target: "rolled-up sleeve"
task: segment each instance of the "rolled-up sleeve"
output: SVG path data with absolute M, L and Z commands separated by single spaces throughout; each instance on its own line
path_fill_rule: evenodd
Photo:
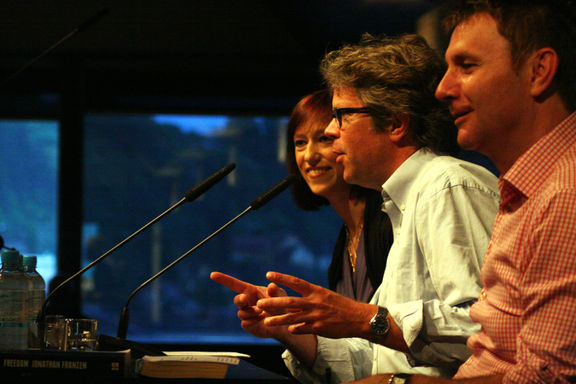
M 465 344 L 468 337 L 480 330 L 480 326 L 471 320 L 469 314 L 470 308 L 481 292 L 480 271 L 491 233 L 497 208 L 498 200 L 494 192 L 462 179 L 459 183 L 447 182 L 445 187 L 431 196 L 425 196 L 418 201 L 418 217 L 413 218 L 416 225 L 416 236 L 425 264 L 423 270 L 427 271 L 434 294 L 421 299 L 388 306 L 391 315 L 402 330 L 405 341 L 411 350 L 409 361 L 416 365 L 424 364 L 455 369 L 471 355 Z
M 285 364 L 295 378 L 303 383 L 326 383 L 328 375 L 331 378 L 329 382 L 338 383 L 356 380 L 368 376 L 372 373 L 372 360 L 373 356 L 371 346 L 369 342 L 365 340 L 356 338 L 336 339 L 330 339 L 322 337 L 318 337 L 317 353 L 314 365 L 311 370 L 303 364 L 288 350 L 283 353 L 283 357 Z

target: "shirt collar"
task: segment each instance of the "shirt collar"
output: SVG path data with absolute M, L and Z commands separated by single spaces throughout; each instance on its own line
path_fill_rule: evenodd
M 382 186 L 382 195 L 384 200 L 391 199 L 397 207 L 404 206 L 407 195 L 416 179 L 418 174 L 431 159 L 437 156 L 430 150 L 426 148 L 421 148 L 413 154 L 403 163 L 395 171 Z
M 551 131 L 535 143 L 530 149 L 520 156 L 508 171 L 501 178 L 500 182 L 501 190 L 508 183 L 523 195 L 529 198 L 539 191 L 545 181 L 553 171 L 553 166 L 558 160 L 568 149 L 576 144 L 576 112 L 574 112 Z

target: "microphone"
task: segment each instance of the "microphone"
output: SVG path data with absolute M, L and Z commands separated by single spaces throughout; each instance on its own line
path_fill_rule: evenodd
M 153 224 L 186 202 L 190 202 L 194 200 L 204 193 L 231 172 L 236 166 L 233 162 L 224 167 L 189 190 L 182 199 L 148 223 L 93 261 L 85 267 L 78 271 L 58 285 L 49 293 L 44 301 L 37 318 L 39 333 L 43 341 L 44 321 L 47 303 L 59 289 L 92 267 L 132 239 Z
M 235 163 L 231 163 L 221 169 L 203 181 L 198 185 L 190 189 L 185 195 L 183 199 L 187 202 L 191 202 L 203 194 L 213 186 L 220 181 L 232 171 L 236 167 Z
M 117 338 L 124 340 L 126 338 L 129 319 L 129 315 L 128 306 L 135 294 L 152 282 L 208 241 L 232 224 L 251 210 L 256 210 L 260 208 L 282 192 L 297 178 L 293 174 L 286 177 L 282 180 L 252 201 L 249 207 L 235 217 L 178 258 L 147 280 L 134 290 L 129 296 L 122 310 L 117 331 Z
M 19 69 L 15 72 L 3 80 L 3 81 L 0 85 L 4 85 L 5 84 L 17 76 L 43 57 L 45 56 L 74 35 L 87 29 L 104 17 L 109 11 L 108 9 L 103 9 L 83 22 L 66 35 L 59 40 L 43 52 L 29 61 Z

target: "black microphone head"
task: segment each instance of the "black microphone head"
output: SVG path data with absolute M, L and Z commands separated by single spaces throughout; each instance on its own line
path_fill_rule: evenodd
M 260 208 L 271 200 L 290 186 L 296 179 L 296 175 L 292 174 L 286 177 L 278 183 L 262 194 L 252 201 L 250 207 L 255 210 Z
M 206 179 L 196 186 L 190 189 L 185 195 L 185 201 L 190 202 L 194 200 L 200 196 L 235 169 L 236 165 L 235 163 L 230 163 Z
M 81 32 L 87 29 L 96 23 L 106 15 L 109 13 L 109 10 L 110 9 L 106 8 L 99 11 L 99 12 L 92 16 L 88 19 L 80 24 L 77 28 L 78 32 Z

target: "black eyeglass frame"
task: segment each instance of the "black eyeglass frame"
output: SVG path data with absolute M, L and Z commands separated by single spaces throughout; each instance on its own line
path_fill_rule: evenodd
M 342 119 L 343 115 L 349 114 L 364 113 L 371 114 L 371 110 L 370 109 L 366 107 L 361 107 L 363 108 L 337 108 L 333 109 L 332 113 L 332 117 L 338 121 L 339 127 L 343 126 L 342 125 Z

